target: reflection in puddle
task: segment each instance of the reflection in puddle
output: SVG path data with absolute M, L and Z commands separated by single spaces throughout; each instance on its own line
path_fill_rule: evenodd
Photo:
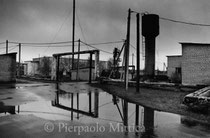
M 54 100 L 50 101 L 44 101 L 36 102 L 25 104 L 18 106 L 4 106 L 3 103 L 0 103 L 0 113 L 6 113 L 15 114 L 13 113 L 24 115 L 32 114 L 41 118 L 49 120 L 67 120 L 70 124 L 72 121 L 81 123 L 85 125 L 91 125 L 97 123 L 106 127 L 106 128 L 110 127 L 110 123 L 115 125 L 126 126 L 135 128 L 135 126 L 141 126 L 139 127 L 140 132 L 138 133 L 140 137 L 210 137 L 210 125 L 201 123 L 197 121 L 179 115 L 168 113 L 156 111 L 150 108 L 140 106 L 135 104 L 129 103 L 113 95 L 111 95 L 105 92 L 101 92 L 97 89 L 84 89 L 80 94 L 80 86 L 74 87 L 76 89 L 74 93 L 68 92 L 65 90 L 61 90 L 57 84 L 57 89 Z M 129 137 L 135 137 L 135 131 L 129 132 L 127 136 L 126 133 L 121 131 L 122 135 L 120 136 Z
M 1 101 L 0 103 L 0 113 L 2 113 L 7 114 L 7 113 L 11 114 L 15 114 L 15 106 L 5 106 Z

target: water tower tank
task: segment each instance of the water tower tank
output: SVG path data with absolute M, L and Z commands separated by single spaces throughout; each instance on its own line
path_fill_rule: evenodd
M 159 35 L 159 16 L 155 14 L 146 14 L 142 16 L 142 35 L 145 37 L 155 37 Z

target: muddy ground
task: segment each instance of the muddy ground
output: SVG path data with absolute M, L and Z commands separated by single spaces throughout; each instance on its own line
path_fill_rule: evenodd
M 107 92 L 118 96 L 118 97 L 123 98 L 131 102 L 135 103 L 161 111 L 169 112 L 187 116 L 192 118 L 206 123 L 210 123 L 210 117 L 209 112 L 205 113 L 203 113 L 199 111 L 193 111 L 189 109 L 184 105 L 183 106 L 182 101 L 185 95 L 186 95 L 191 92 L 182 91 L 164 90 L 151 89 L 147 88 L 141 88 L 140 86 L 140 93 L 137 93 L 135 87 L 129 87 L 127 91 L 122 86 L 118 86 L 109 84 L 103 84 L 95 83 L 90 85 L 101 88 L 102 89 Z

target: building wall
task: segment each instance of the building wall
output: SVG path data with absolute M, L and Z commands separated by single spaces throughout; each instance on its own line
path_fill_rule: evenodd
M 38 70 L 38 65 L 39 63 L 38 62 L 28 61 L 26 63 L 27 65 L 27 69 L 26 73 L 27 71 L 26 75 L 31 76 L 33 76 L 39 73 Z
M 182 56 L 167 56 L 168 64 L 167 72 L 167 76 L 170 78 L 171 77 L 174 72 L 175 74 L 176 68 L 177 68 L 181 67 L 182 61 Z
M 182 64 L 182 84 L 197 85 L 197 84 L 206 85 L 210 85 L 210 44 L 198 44 L 182 43 L 182 53 L 183 57 Z
M 15 82 L 16 80 L 16 54 L 18 53 L 12 53 L 8 54 L 0 55 L 0 82 Z

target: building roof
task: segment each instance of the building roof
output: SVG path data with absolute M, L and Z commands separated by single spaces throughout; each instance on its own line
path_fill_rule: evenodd
M 168 57 L 182 57 L 182 55 L 171 55 L 169 56 L 165 56 Z
M 210 43 L 199 43 L 185 42 L 179 42 L 180 44 L 185 45 L 192 45 L 197 46 L 195 45 L 200 46 L 210 46 Z

